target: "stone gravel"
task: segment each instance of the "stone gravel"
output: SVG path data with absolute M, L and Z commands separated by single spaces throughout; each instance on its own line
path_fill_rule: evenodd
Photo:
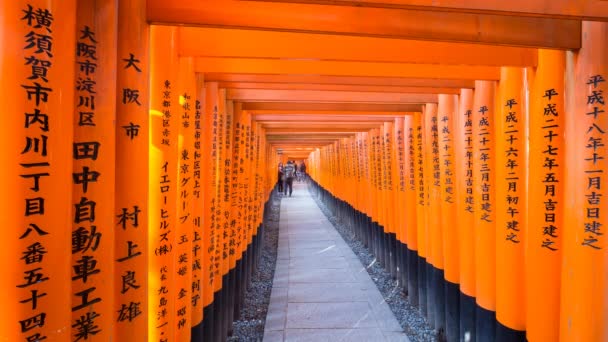
M 233 326 L 233 335 L 226 340 L 231 342 L 242 341 L 263 341 L 265 321 L 269 305 L 277 257 L 278 236 L 280 215 L 280 207 L 281 197 L 277 195 L 273 192 L 269 214 L 265 223 L 265 235 L 262 248 L 262 253 L 257 272 L 253 273 L 251 286 L 246 292 L 241 314 L 240 320 L 234 321 Z
M 370 276 L 375 283 L 409 339 L 413 342 L 434 342 L 439 340 L 436 331 L 429 326 L 425 318 L 416 306 L 410 304 L 395 280 L 390 275 L 363 244 L 357 239 L 347 224 L 342 222 L 315 196 L 314 192 L 311 191 L 311 195 L 323 213 L 327 216 L 329 220 L 358 257 L 363 265 L 370 265 L 367 269 Z

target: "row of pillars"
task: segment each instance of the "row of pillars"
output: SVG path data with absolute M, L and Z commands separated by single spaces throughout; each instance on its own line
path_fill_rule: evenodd
M 0 39 L 3 51 L 0 57 L 0 107 L 5 119 L 0 136 L 1 217 L 7 234 L 0 243 L 4 274 L 0 279 L 0 341 L 155 341 L 224 340 L 239 306 L 258 254 L 266 202 L 275 176 L 276 154 L 266 142 L 263 128 L 235 103 L 226 100 L 225 91 L 193 71 L 193 59 L 177 56 L 177 27 L 147 25 L 144 0 L 33 0 L 29 1 L 3 1 L 0 7 Z
M 608 131 L 605 101 L 608 90 L 608 24 L 585 22 L 583 26 L 583 47 L 577 52 L 539 50 L 537 68 L 502 67 L 500 81 L 475 81 L 475 89 L 462 89 L 459 95 L 439 95 L 438 104 L 426 103 L 422 113 L 409 113 L 368 132 L 359 133 L 313 152 L 308 160 L 308 170 L 327 202 L 356 228 L 356 232 L 401 283 L 411 303 L 418 305 L 433 326 L 444 334 L 448 341 L 559 341 L 608 341 L 608 250 L 605 225 L 608 219 L 606 183 L 607 164 L 605 135 Z

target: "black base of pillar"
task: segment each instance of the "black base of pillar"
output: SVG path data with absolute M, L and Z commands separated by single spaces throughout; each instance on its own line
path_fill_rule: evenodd
M 445 299 L 445 290 L 444 270 L 433 267 L 433 279 L 435 294 L 434 293 L 435 308 L 435 327 L 438 332 L 438 335 L 443 338 L 439 340 L 444 340 L 445 336 L 446 324 L 446 319 L 445 310 L 446 306 Z
M 476 320 L 476 307 L 475 298 L 467 295 L 461 292 L 460 295 L 460 337 L 459 341 L 476 341 L 476 328 L 475 324 Z
M 427 258 L 427 261 L 424 266 L 425 266 L 425 274 L 426 294 L 427 316 L 427 321 L 434 330 L 436 328 L 435 321 L 436 306 L 435 303 L 435 295 L 436 291 L 435 287 L 433 270 L 434 270 L 433 266 L 429 263 Z
M 512 329 L 503 325 L 497 321 L 496 328 L 496 335 L 495 342 L 526 342 L 526 331 L 520 331 Z
M 426 274 L 427 268 L 426 258 L 419 257 L 418 258 L 418 275 L 419 279 L 418 284 L 419 302 L 419 306 L 422 313 L 425 317 L 428 317 L 427 304 L 428 304 L 427 297 L 427 288 L 428 290 L 427 282 L 427 278 Z
M 418 256 L 417 251 L 411 250 L 408 247 L 407 252 L 408 254 L 407 261 L 408 285 L 407 283 L 408 291 L 408 299 L 411 305 L 419 306 L 419 287 Z
M 194 342 L 202 342 L 204 339 L 204 333 L 203 329 L 204 323 L 202 322 L 192 327 L 191 328 L 191 341 Z
M 458 341 L 460 336 L 459 332 L 460 326 L 460 298 L 459 285 L 445 280 L 445 285 L 444 289 L 445 293 L 445 307 L 446 323 L 445 336 L 447 341 Z
M 214 313 L 215 313 L 214 303 L 213 302 L 203 308 L 203 324 L 202 322 L 203 340 L 206 341 L 213 341 L 214 336 L 215 334 L 214 330 L 215 326 L 215 317 Z
M 235 273 L 236 293 L 236 297 L 234 308 L 234 320 L 239 320 L 241 316 L 241 311 L 243 303 L 244 297 L 244 285 L 242 277 L 243 273 L 243 269 L 242 268 L 244 255 L 242 255 L 240 260 L 237 261 Z
M 496 319 L 495 312 L 490 310 L 485 309 L 478 305 L 476 305 L 475 323 L 476 335 L 476 341 L 494 341 L 496 334 Z

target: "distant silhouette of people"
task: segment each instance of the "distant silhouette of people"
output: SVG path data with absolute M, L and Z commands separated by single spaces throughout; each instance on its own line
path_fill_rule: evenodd
M 287 190 L 289 189 L 289 196 L 291 197 L 293 190 L 293 181 L 295 174 L 296 170 L 295 165 L 291 160 L 284 166 L 283 170 L 285 178 L 284 193 L 287 194 Z
M 278 191 L 279 193 L 283 193 L 284 189 L 284 183 L 285 179 L 283 169 L 283 164 L 280 162 L 278 166 L 278 179 L 277 177 Z

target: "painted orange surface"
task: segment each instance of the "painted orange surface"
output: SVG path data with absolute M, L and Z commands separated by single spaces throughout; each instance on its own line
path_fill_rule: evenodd
M 1 87 L 0 104 L 4 119 L 0 136 L 0 182 L 2 189 L 0 200 L 0 212 L 5 228 L 0 250 L 0 256 L 3 261 L 3 274 L 0 280 L 2 309 L 0 313 L 0 336 L 8 341 L 24 340 L 31 336 L 53 340 L 69 340 L 71 335 L 71 263 L 71 229 L 73 220 L 72 199 L 72 164 L 75 66 L 76 26 L 76 1 L 3 1 L 0 5 L 0 38 L 3 50 L 0 56 Z M 26 63 L 28 58 L 51 64 L 45 79 L 34 75 L 31 64 Z M 27 41 L 30 32 L 34 38 L 38 35 L 49 36 L 53 46 L 45 46 L 37 53 L 38 48 Z M 53 19 L 45 22 L 46 15 L 42 16 L 42 23 L 38 23 L 34 14 L 38 11 L 49 14 Z M 39 112 L 39 121 L 33 120 Z M 36 174 L 41 174 L 37 181 Z
M 173 266 L 173 260 L 177 244 L 176 235 L 177 221 L 176 208 L 177 202 L 178 138 L 178 114 L 179 110 L 178 81 L 179 62 L 177 54 L 177 28 L 152 26 L 150 30 L 150 94 L 149 199 L 149 225 L 148 230 L 149 236 L 148 251 L 149 255 L 148 272 L 148 300 L 150 304 L 148 314 L 148 324 L 149 338 L 154 339 L 168 338 L 175 336 L 176 322 L 175 302 L 178 292 L 175 282 L 176 272 Z
M 395 63 L 340 61 L 289 60 L 246 58 L 196 57 L 195 69 L 198 72 L 209 72 L 255 74 L 309 74 L 333 76 L 363 76 L 386 77 L 417 78 L 436 78 L 473 80 L 479 79 L 486 80 L 496 80 L 500 77 L 499 68 L 488 66 L 467 66 Z
M 528 214 L 528 229 L 525 236 L 526 240 L 525 289 L 527 298 L 534 298 L 534 301 L 527 301 L 526 310 L 526 324 L 527 336 L 532 340 L 559 340 L 560 281 L 562 254 L 562 241 L 565 228 L 563 217 L 566 197 L 564 186 L 565 168 L 565 79 L 566 61 L 564 52 L 545 50 L 539 50 L 539 67 L 529 72 L 531 81 L 529 126 L 530 134 L 528 205 L 538 207 L 540 210 L 530 210 Z M 552 159 L 560 166 L 544 167 L 546 158 Z M 553 210 L 547 210 L 545 202 L 549 202 L 550 206 L 555 206 Z M 558 115 L 544 115 L 546 107 L 549 114 L 553 111 Z M 551 287 L 544 286 L 545 282 L 554 283 Z
M 76 208 L 89 201 L 95 203 L 94 214 L 89 220 L 76 219 L 81 216 L 76 209 L 72 228 L 72 236 L 78 236 L 84 232 L 101 236 L 97 249 L 82 249 L 72 255 L 72 281 L 71 285 L 72 299 L 72 340 L 77 340 L 82 334 L 82 325 L 76 323 L 89 317 L 97 325 L 103 328 L 95 336 L 104 339 L 111 339 L 114 334 L 112 324 L 116 321 L 114 299 L 115 288 L 119 287 L 124 291 L 133 288 L 122 281 L 125 277 L 137 287 L 145 272 L 116 274 L 114 258 L 115 206 L 114 202 L 115 166 L 115 144 L 114 115 L 108 115 L 116 110 L 116 64 L 117 4 L 113 1 L 77 3 L 76 40 L 75 88 L 73 120 L 74 128 L 74 144 L 99 143 L 99 150 L 96 158 L 79 158 L 75 155 L 72 164 L 72 205 Z M 83 45 L 95 50 L 94 59 L 90 54 L 83 52 Z M 87 89 L 83 80 L 94 83 L 92 92 Z M 106 280 L 115 274 L 121 278 L 115 283 Z M 98 66 L 94 70 L 86 67 L 87 63 L 94 63 Z M 83 113 L 92 114 L 91 120 L 83 120 Z
M 495 164 L 495 150 L 496 138 L 494 130 L 495 124 L 495 92 L 496 84 L 492 81 L 478 81 L 476 84 L 472 117 L 473 121 L 473 153 L 474 163 L 473 178 L 474 182 L 473 191 L 475 204 L 474 209 L 474 219 L 476 303 L 483 308 L 487 310 L 495 311 L 496 299 L 496 244 L 495 240 L 496 222 L 495 214 L 497 209 L 496 203 L 495 184 L 496 171 Z
M 440 94 L 439 99 L 437 117 L 439 158 L 441 190 L 439 202 L 441 215 L 440 217 L 442 249 L 443 247 L 444 276 L 447 281 L 457 284 L 459 283 L 460 270 L 459 265 L 459 244 L 454 242 L 459 240 L 459 228 L 460 223 L 457 219 L 456 215 L 457 205 L 457 181 L 455 168 L 460 166 L 455 165 L 455 136 L 456 118 L 458 111 L 458 96 L 454 95 Z
M 497 91 L 495 130 L 496 141 L 495 145 L 496 173 L 496 241 L 496 314 L 498 322 L 512 329 L 523 331 L 526 326 L 526 317 L 525 304 L 526 300 L 525 285 L 525 265 L 524 260 L 527 226 L 526 217 L 528 209 L 526 191 L 528 163 L 527 158 L 527 129 L 526 110 L 528 106 L 526 98 L 525 70 L 521 68 L 503 67 Z M 537 112 L 531 115 L 540 116 Z M 541 159 L 537 157 L 532 160 Z
M 608 5 L 602 0 L 590 0 L 577 2 L 573 2 L 568 0 L 547 0 L 533 1 L 519 0 L 506 2 L 498 0 L 491 1 L 485 0 L 444 0 L 440 1 L 422 0 L 365 0 L 363 1 L 357 1 L 357 4 L 365 3 L 383 5 L 395 5 L 406 8 L 423 8 L 446 11 L 459 11 L 473 13 L 508 13 L 512 15 L 518 14 L 531 16 L 562 17 L 569 17 L 581 19 L 596 20 L 604 20 L 608 19 Z M 336 3 L 349 3 L 354 2 L 351 0 L 332 0 Z
M 456 176 L 458 180 L 457 194 L 457 210 L 456 217 L 459 224 L 458 235 L 459 233 L 460 269 L 460 290 L 465 294 L 469 296 L 474 297 L 476 293 L 475 271 L 475 245 L 474 216 L 474 204 L 473 187 L 474 183 L 473 176 L 473 150 L 472 115 L 474 103 L 474 89 L 462 89 L 459 98 L 459 106 L 455 122 L 455 152 Z
M 199 57 L 241 57 L 246 56 L 258 58 L 362 61 L 375 61 L 432 64 L 477 65 L 499 66 L 506 65 L 527 67 L 536 65 L 536 49 L 505 46 L 452 43 L 416 40 L 398 40 L 386 38 L 348 36 L 286 32 L 245 30 L 204 27 L 182 27 L 180 31 L 180 54 Z M 463 53 L 453 53 L 459 50 Z
M 140 38 L 149 34 L 145 14 L 145 1 L 140 0 L 118 2 L 118 26 L 116 80 L 116 170 L 121 170 L 115 173 L 115 213 L 120 214 L 125 208 L 127 213 L 124 230 L 121 221 L 123 217 L 114 215 L 115 239 L 114 244 L 116 259 L 121 259 L 140 252 L 139 256 L 115 262 L 115 305 L 114 315 L 116 323 L 114 337 L 115 341 L 130 341 L 148 338 L 148 319 L 146 314 L 149 310 L 148 295 L 148 271 L 147 267 L 149 255 L 146 247 L 148 243 L 148 214 L 149 118 L 148 108 L 149 96 L 149 49 L 148 40 Z M 139 288 L 130 288 L 124 293 L 122 286 L 122 277 L 130 271 L 135 272 Z M 141 311 L 137 315 L 136 307 Z
M 606 189 L 600 185 L 606 178 L 606 159 L 598 159 L 598 156 L 606 156 L 607 150 L 605 144 L 597 145 L 604 134 L 598 128 L 608 126 L 608 118 L 601 114 L 596 115 L 596 110 L 606 110 L 604 98 L 607 91 L 608 67 L 606 63 L 608 47 L 608 23 L 583 22 L 583 46 L 579 52 L 567 58 L 567 75 L 571 76 L 566 81 L 566 91 L 572 91 L 573 97 L 566 105 L 566 163 L 568 167 L 565 173 L 565 192 L 564 229 L 562 237 L 563 250 L 561 279 L 560 340 L 603 341 L 608 340 L 608 328 L 605 323 L 608 319 L 608 246 L 606 239 L 605 223 L 608 218 L 604 200 L 608 197 Z M 600 102 L 599 95 L 603 95 Z
M 428 40 L 553 48 L 580 48 L 580 22 L 572 20 L 518 16 L 505 16 L 486 14 L 460 13 L 456 12 L 449 15 L 439 11 L 411 10 L 375 7 L 316 5 L 291 3 L 222 1 L 220 6 L 211 6 L 196 0 L 184 0 L 177 2 L 168 2 L 161 0 L 149 0 L 148 5 L 148 20 L 154 23 L 190 24 L 204 26 L 317 33 L 385 37 L 405 39 Z

